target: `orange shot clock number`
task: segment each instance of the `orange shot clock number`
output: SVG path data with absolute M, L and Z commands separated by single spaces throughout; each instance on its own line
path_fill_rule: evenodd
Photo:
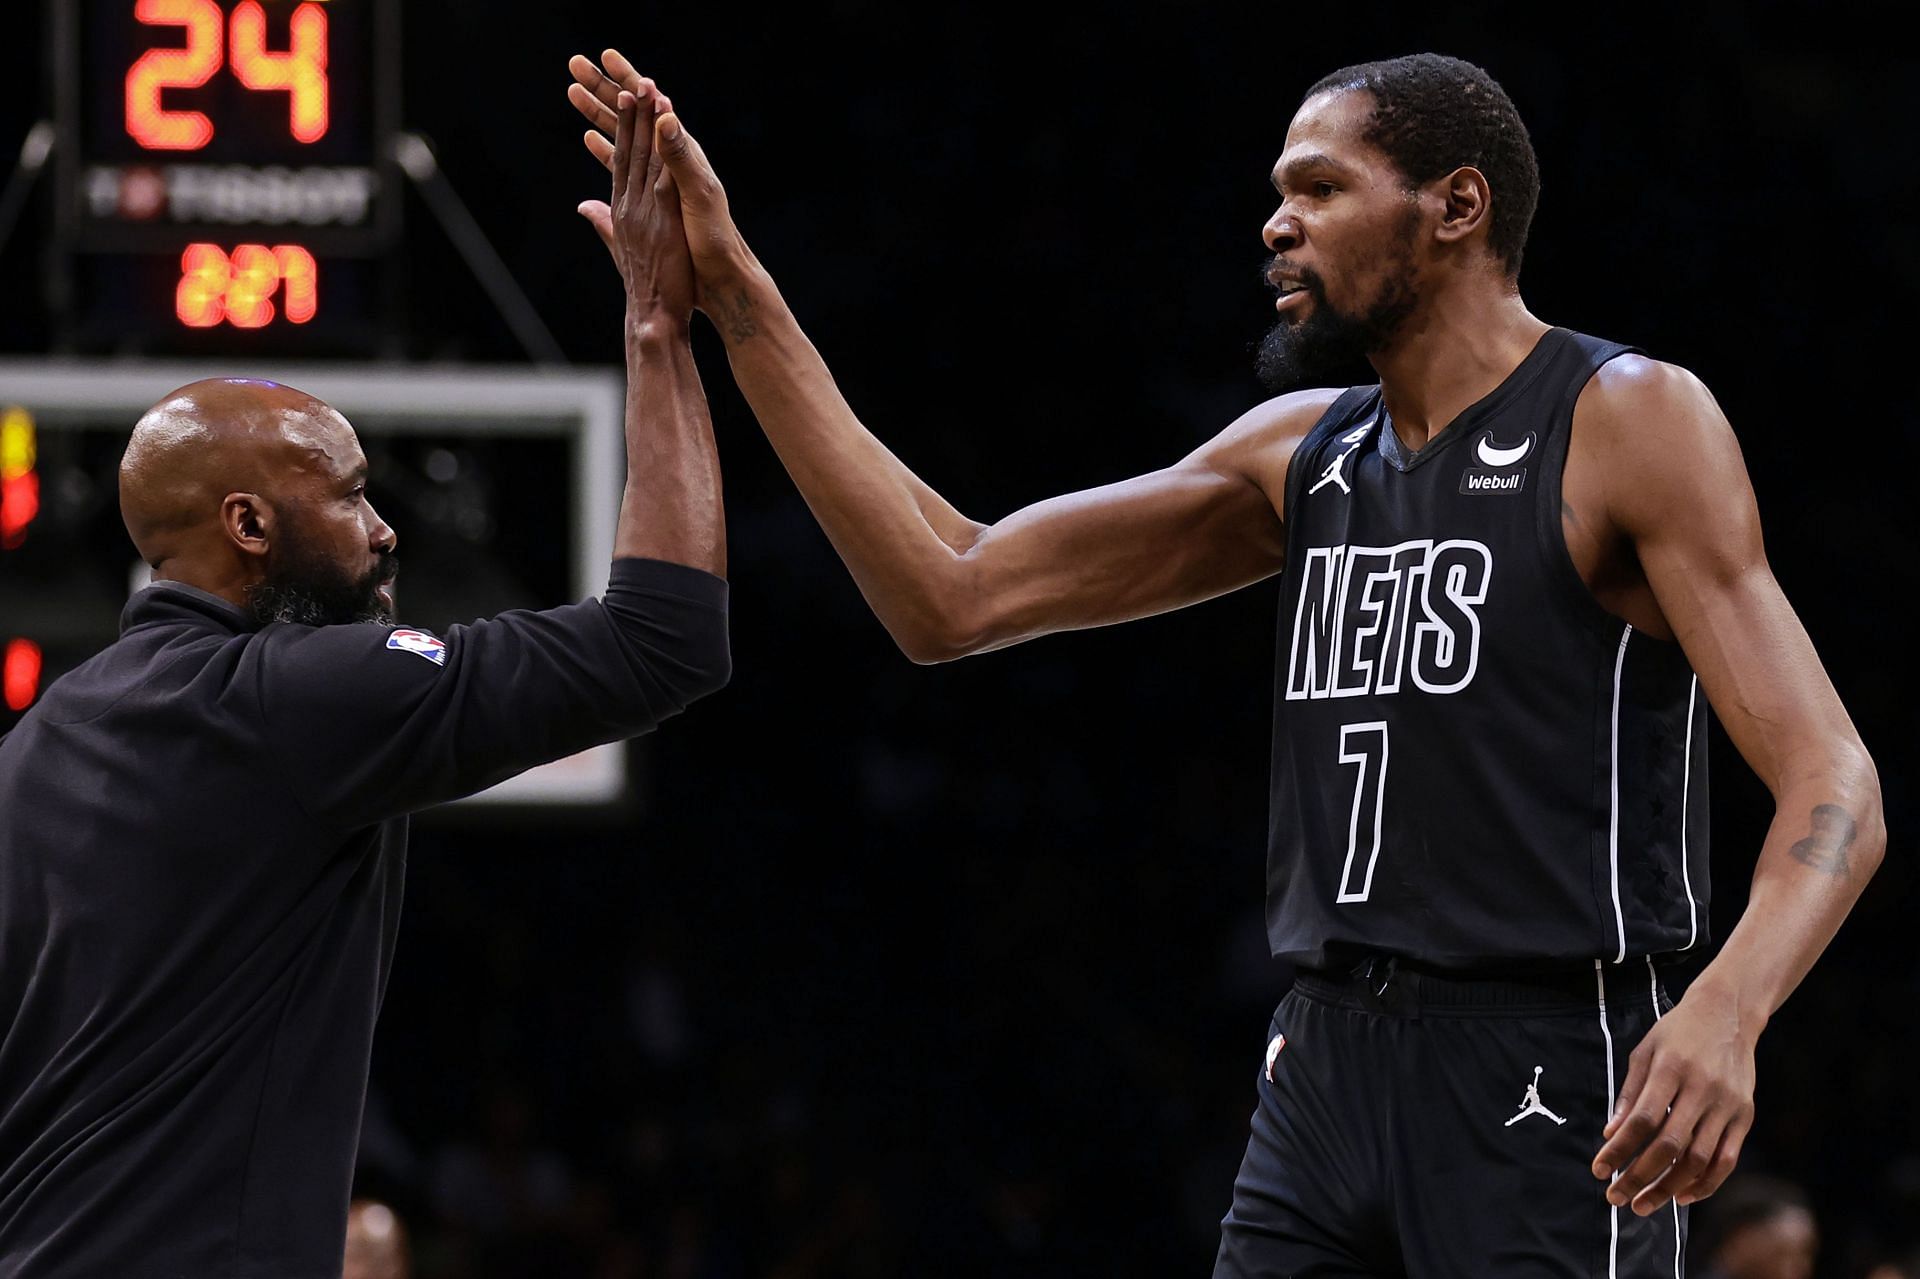
M 243 243 L 229 252 L 211 243 L 189 244 L 182 257 L 182 275 L 176 290 L 176 314 L 181 323 L 192 328 L 212 328 L 224 323 L 243 329 L 262 329 L 276 318 L 275 295 L 281 298 L 281 312 L 289 323 L 302 324 L 314 318 L 318 308 L 317 264 L 311 252 L 299 245 L 267 246 Z
M 143 148 L 156 151 L 196 151 L 214 139 L 215 122 L 203 112 L 165 107 L 161 98 L 164 89 L 195 89 L 207 84 L 225 64 L 248 90 L 286 92 L 289 96 L 289 132 L 295 141 L 312 144 L 326 135 L 330 125 L 328 65 L 329 28 L 325 6 L 312 0 L 299 4 L 290 17 L 290 47 L 283 51 L 267 49 L 266 14 L 258 0 L 243 0 L 227 19 L 216 0 L 134 0 L 134 18 L 147 26 L 184 28 L 185 47 L 149 49 L 134 62 L 126 77 L 125 120 L 127 132 Z
M 231 63 L 238 78 L 249 90 L 290 92 L 290 133 L 297 142 L 312 143 L 324 136 L 329 128 L 328 53 L 328 19 L 324 7 L 311 1 L 298 5 L 291 17 L 291 49 L 285 53 L 266 50 L 266 17 L 259 0 L 245 0 L 235 8 L 230 21 Z
M 151 48 L 134 63 L 126 76 L 125 112 L 127 132 L 143 147 L 152 150 L 192 151 L 204 147 L 214 138 L 214 122 L 201 111 L 167 110 L 162 104 L 162 91 L 168 88 L 198 88 L 210 81 L 223 64 L 223 14 L 215 0 L 136 0 L 134 10 L 137 21 L 151 26 L 177 26 L 185 29 L 185 48 Z

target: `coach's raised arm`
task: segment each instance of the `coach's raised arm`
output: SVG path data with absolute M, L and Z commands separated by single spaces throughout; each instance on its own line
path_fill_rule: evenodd
M 651 152 L 653 100 L 626 96 L 611 202 L 589 201 L 578 206 L 606 242 L 625 285 L 627 474 L 608 589 L 602 600 L 541 612 L 512 612 L 448 632 L 436 674 L 409 660 L 372 672 L 371 688 L 339 679 L 364 638 L 324 628 L 280 641 L 276 702 L 268 711 L 286 738 L 302 742 L 298 770 L 303 801 L 315 815 L 350 827 L 468 794 L 542 762 L 649 730 L 729 678 L 725 536 L 720 477 L 707 403 L 689 350 L 694 278 L 674 198 L 660 199 L 660 159 Z
M 729 667 L 721 489 L 707 408 L 687 348 L 692 268 L 675 213 L 654 201 L 651 102 L 621 102 L 613 201 L 588 206 L 626 281 L 628 477 L 605 598 L 495 617 L 435 634 L 394 624 L 395 533 L 369 501 L 367 460 L 347 419 L 314 397 L 272 382 L 212 378 L 169 394 L 135 426 L 120 471 L 123 518 L 155 581 L 127 604 L 118 641 L 53 684 L 0 747 L 0 1275 L 318 1279 L 339 1275 L 373 1034 L 394 952 L 407 863 L 408 814 L 592 745 L 641 734 L 727 682 Z

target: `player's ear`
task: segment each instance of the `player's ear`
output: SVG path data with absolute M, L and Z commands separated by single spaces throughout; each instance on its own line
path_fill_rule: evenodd
M 1456 243 L 1464 241 L 1489 222 L 1492 199 L 1490 187 L 1484 175 L 1473 166 L 1462 166 L 1430 184 L 1427 189 L 1437 198 L 1440 208 L 1440 218 L 1435 230 L 1436 237 L 1443 243 Z
M 227 494 L 223 501 L 220 514 L 222 531 L 235 548 L 245 555 L 263 557 L 267 554 L 276 525 L 276 516 L 271 504 L 257 494 L 241 492 Z

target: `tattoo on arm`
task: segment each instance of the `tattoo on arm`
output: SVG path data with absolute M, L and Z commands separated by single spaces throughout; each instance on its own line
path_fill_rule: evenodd
M 1849 855 L 1856 838 L 1856 823 L 1852 816 L 1838 805 L 1820 804 L 1812 810 L 1810 818 L 1810 834 L 1792 846 L 1790 852 L 1795 859 L 1814 869 L 1835 877 L 1843 877 L 1851 873 Z
M 740 289 L 730 298 L 723 295 L 720 300 L 720 314 L 717 318 L 731 340 L 744 341 L 757 335 L 758 330 L 750 295 L 745 289 Z

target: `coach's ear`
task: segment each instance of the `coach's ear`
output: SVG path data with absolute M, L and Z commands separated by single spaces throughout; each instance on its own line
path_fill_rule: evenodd
M 276 524 L 276 517 L 271 504 L 258 494 L 243 492 L 232 492 L 223 499 L 220 515 L 222 530 L 231 544 L 243 555 L 263 560 L 269 551 Z
M 1471 166 L 1462 166 L 1427 186 L 1438 208 L 1439 215 L 1434 234 L 1442 244 L 1462 243 L 1488 226 L 1492 199 L 1490 186 L 1482 172 Z

